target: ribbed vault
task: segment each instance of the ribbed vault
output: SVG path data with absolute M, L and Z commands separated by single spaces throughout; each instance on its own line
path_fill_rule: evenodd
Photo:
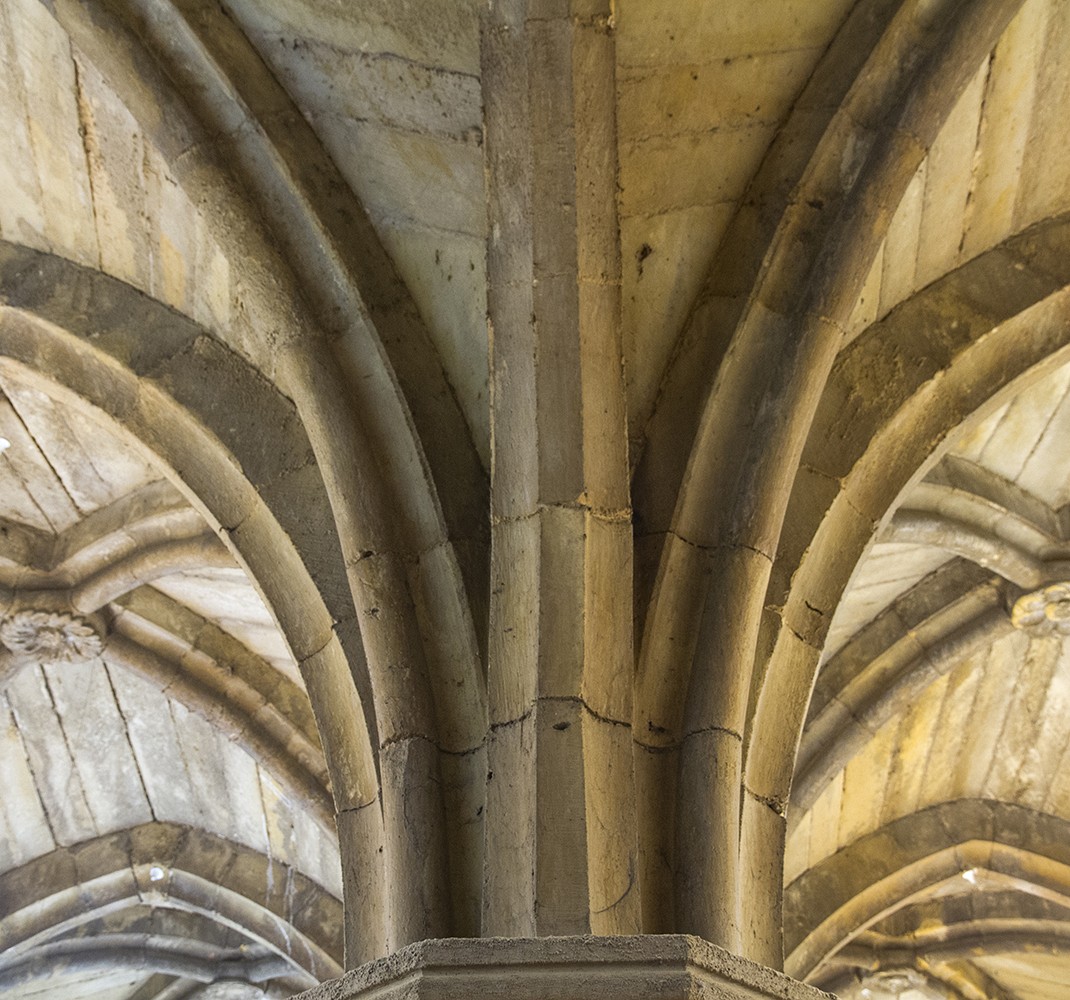
M 1059 427 L 1066 396 L 1066 367 L 1045 374 L 950 437 L 924 478 L 906 489 L 853 575 L 830 631 L 831 640 L 819 670 L 796 766 L 786 854 L 786 945 L 790 966 L 849 996 L 904 970 L 964 995 L 1057 996 L 1068 972 L 1061 938 L 1066 902 L 1060 851 L 1068 818 L 1065 761 L 1070 732 L 1065 721 L 1070 672 L 1061 615 L 1066 565 L 1065 436 Z
M 97 409 L 71 405 L 64 392 L 22 366 L 6 364 L 1 374 L 6 502 L 0 570 L 3 611 L 0 773 L 5 791 L 0 819 L 0 898 L 4 899 L 0 976 L 5 996 L 109 995 L 151 988 L 149 995 L 183 995 L 219 979 L 248 984 L 242 996 L 285 995 L 338 973 L 341 957 L 340 870 L 330 782 L 308 696 L 288 645 L 247 571 L 184 493 L 185 485 Z
M 1041 59 L 1061 32 L 1061 16 L 1028 3 L 954 112 L 900 205 L 856 308 L 857 321 L 835 365 L 808 441 L 781 545 L 781 581 L 769 600 L 796 638 L 781 633 L 768 669 L 808 662 L 813 683 L 790 787 L 785 866 L 785 949 L 787 968 L 845 996 L 1055 998 L 1066 983 L 1064 858 L 1067 659 L 1060 615 L 1067 556 L 1064 309 L 1060 219 L 1029 223 L 1051 207 L 1052 192 L 1031 187 L 1029 164 L 1014 170 L 1002 163 L 1017 147 L 991 148 L 1046 109 L 1021 94 L 1052 94 Z M 1013 85 L 1016 117 L 995 112 Z M 877 532 L 857 522 L 868 511 Z M 788 652 L 801 639 L 813 652 Z
M 269 0 L 7 0 L 0 12 L 0 354 L 0 993 L 22 998 L 164 1000 L 286 996 L 411 943 L 434 937 L 689 933 L 857 998 L 1053 1000 L 1070 976 L 1070 474 L 1070 169 L 1063 148 L 1070 103 L 1070 6 L 1058 0 L 434 0 Z

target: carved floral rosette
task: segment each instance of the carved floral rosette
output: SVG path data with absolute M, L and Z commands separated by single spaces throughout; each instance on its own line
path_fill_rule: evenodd
M 1025 594 L 1016 601 L 1011 611 L 1011 622 L 1016 627 L 1040 635 L 1070 635 L 1070 582 L 1057 582 L 1032 593 Z
M 27 609 L 15 612 L 0 621 L 0 642 L 14 654 L 34 658 L 47 663 L 80 663 L 99 657 L 102 650 L 102 640 L 97 630 L 84 619 L 67 613 Z

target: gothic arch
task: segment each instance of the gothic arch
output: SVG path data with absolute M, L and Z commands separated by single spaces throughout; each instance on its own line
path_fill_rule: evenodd
M 889 823 L 817 865 L 787 888 L 785 895 L 787 967 L 795 976 L 812 976 L 861 928 L 929 894 L 949 880 L 982 877 L 982 872 L 1005 878 L 1009 886 L 1065 905 L 1070 898 L 1070 866 L 1066 851 L 1067 820 L 1004 802 L 958 800 L 929 808 Z
M 330 566 L 312 552 L 300 553 L 294 540 L 313 542 L 300 525 L 312 496 L 292 472 L 310 459 L 308 441 L 288 402 L 254 372 L 185 319 L 113 279 L 62 260 L 6 244 L 3 281 L 4 307 L 0 328 L 3 362 L 44 379 L 54 393 L 57 374 L 64 378 L 64 399 L 106 413 L 172 472 L 176 483 L 208 518 L 263 591 L 302 669 L 326 756 L 342 842 L 353 844 L 353 887 L 367 916 L 358 922 L 363 947 L 377 947 L 384 930 L 379 877 L 381 833 L 376 762 L 350 663 L 361 663 L 359 646 L 344 649 L 335 627 L 342 608 L 328 610 L 321 595 L 339 592 L 322 579 L 314 584 L 305 560 L 321 573 Z M 279 412 L 274 440 L 240 435 L 244 413 L 264 413 Z M 229 389 L 206 395 L 205 353 L 214 363 L 212 377 L 229 380 Z M 218 404 L 225 398 L 254 409 L 225 413 Z M 275 508 L 291 521 L 280 525 Z
M 260 982 L 279 977 L 305 987 L 340 973 L 342 967 L 341 904 L 312 881 L 282 863 L 206 832 L 166 823 L 151 823 L 54 851 L 0 876 L 3 904 L 0 914 L 0 937 L 4 951 L 0 980 L 16 986 L 42 962 L 75 958 L 76 972 L 86 972 L 88 965 L 109 961 L 107 948 L 96 958 L 90 939 L 78 947 L 77 929 L 99 917 L 124 911 L 161 907 L 200 915 L 234 929 L 262 950 L 256 961 L 244 962 L 230 958 L 230 975 Z M 195 980 L 212 980 L 210 963 L 193 947 L 183 949 L 163 946 L 145 968 Z M 122 965 L 122 954 L 110 961 Z

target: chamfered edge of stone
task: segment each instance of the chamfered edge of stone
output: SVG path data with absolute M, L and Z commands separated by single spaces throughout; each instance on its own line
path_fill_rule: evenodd
M 680 989 L 668 988 L 666 996 L 722 998 L 729 995 L 722 987 L 738 985 L 740 1000 L 759 1000 L 762 996 L 782 1000 L 827 1000 L 830 995 L 777 971 L 741 957 L 697 937 L 686 935 L 646 935 L 638 936 L 580 936 L 533 938 L 446 938 L 421 941 L 346 973 L 343 977 L 298 995 L 306 1000 L 345 1000 L 361 996 L 413 998 L 438 992 L 431 981 L 437 978 L 455 980 L 466 972 L 483 981 L 488 973 L 497 969 L 512 980 L 507 986 L 525 996 L 531 992 L 524 980 L 545 979 L 547 988 L 557 976 L 576 970 L 597 990 L 596 981 L 601 972 L 612 980 L 612 994 L 626 998 L 628 981 L 632 979 L 642 995 L 647 995 L 643 985 L 648 976 L 656 978 L 663 989 L 678 979 Z M 456 984 L 445 991 L 453 995 Z

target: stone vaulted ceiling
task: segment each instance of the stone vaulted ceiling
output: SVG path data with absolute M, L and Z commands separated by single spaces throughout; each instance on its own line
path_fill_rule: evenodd
M 0 996 L 161 1000 L 287 996 L 423 937 L 690 932 L 855 1000 L 1057 1000 L 1070 984 L 1070 301 L 1070 3 L 1051 0 L 0 0 L 0 758 Z

